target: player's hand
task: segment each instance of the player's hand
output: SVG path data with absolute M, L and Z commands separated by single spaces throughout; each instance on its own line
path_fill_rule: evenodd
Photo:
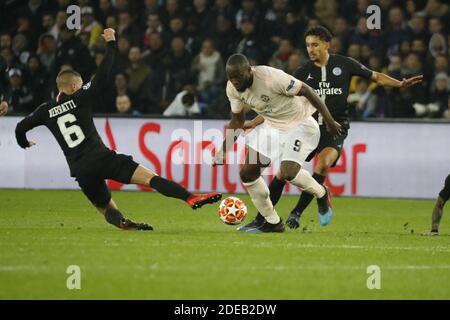
M 28 141 L 29 145 L 29 147 L 31 147 L 35 145 L 36 145 L 36 143 L 32 141 Z
M 253 121 L 246 121 L 243 126 L 242 128 L 244 131 L 244 135 L 246 134 L 255 128 L 255 124 L 254 126 Z
M 423 78 L 423 75 L 418 75 L 420 76 L 416 76 L 406 79 L 404 78 L 401 82 L 401 88 L 407 88 L 416 84 L 422 82 Z
M 328 124 L 326 125 L 328 133 L 329 132 L 335 138 L 342 135 L 343 134 L 343 130 L 342 127 L 338 122 L 334 121 L 333 122 L 332 124 Z
M 8 103 L 6 101 L 2 101 L 0 104 L 0 116 L 2 116 L 6 114 L 8 110 Z
M 106 28 L 108 29 L 104 29 L 102 36 L 105 40 L 106 42 L 115 41 L 115 30 L 111 28 Z
M 226 160 L 226 155 L 221 149 L 220 151 L 216 153 L 216 154 L 212 160 L 212 166 L 224 165 Z

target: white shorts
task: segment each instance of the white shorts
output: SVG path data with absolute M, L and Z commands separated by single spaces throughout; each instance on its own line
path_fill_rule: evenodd
M 247 140 L 246 145 L 269 159 L 273 162 L 279 159 L 282 161 L 294 161 L 302 166 L 308 155 L 317 148 L 320 138 L 320 131 L 318 123 L 311 115 L 295 127 L 283 130 L 272 127 L 264 123 L 258 126 L 246 136 Z

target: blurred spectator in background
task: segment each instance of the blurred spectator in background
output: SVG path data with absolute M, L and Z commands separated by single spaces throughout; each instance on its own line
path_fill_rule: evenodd
M 193 7 L 188 17 L 188 21 L 187 26 L 188 32 L 191 37 L 199 37 L 200 39 L 210 35 L 211 32 L 215 23 L 214 18 L 215 18 L 212 13 L 208 6 L 208 0 L 192 0 Z
M 442 118 L 444 113 L 448 108 L 448 103 L 450 88 L 450 81 L 449 77 L 446 73 L 442 72 L 436 75 L 432 84 L 431 89 L 429 102 L 428 109 L 428 116 L 436 118 Z
M 56 25 L 55 16 L 51 13 L 45 13 L 42 18 L 42 20 L 43 34 L 47 34 L 51 35 L 55 39 L 57 39 L 59 34 L 59 28 L 57 24 Z
M 299 52 L 293 52 L 289 57 L 289 58 L 286 65 L 285 72 L 291 75 L 294 75 L 294 73 L 298 67 L 299 68 L 301 66 L 303 61 L 305 61 L 305 57 Z
M 11 109 L 11 111 L 19 113 L 31 113 L 37 106 L 33 104 L 34 98 L 33 93 L 24 82 L 23 74 L 21 70 L 16 68 L 11 68 L 8 73 L 9 81 L 9 86 L 5 94 L 5 99 L 8 103 Z
M 447 108 L 443 114 L 443 118 L 448 119 L 450 119 L 450 97 L 449 97 L 447 105 Z
M 445 56 L 447 52 L 447 46 L 446 41 L 444 36 L 440 34 L 433 34 L 429 42 L 428 48 L 431 55 L 430 59 L 435 58 L 440 55 L 444 55 Z
M 162 20 L 165 25 L 169 25 L 172 18 L 176 16 L 180 17 L 184 17 L 187 15 L 186 14 L 182 6 L 180 6 L 179 0 L 166 0 L 164 6 L 161 11 L 162 15 Z
M 194 58 L 192 65 L 192 72 L 196 75 L 197 81 L 197 90 L 199 93 L 199 100 L 204 106 L 205 109 L 216 103 L 217 99 L 223 90 L 226 79 L 224 67 L 224 63 L 219 52 L 215 49 L 213 41 L 211 39 L 207 39 L 202 42 L 201 52 Z
M 161 63 L 164 59 L 168 53 L 168 51 L 164 46 L 164 45 L 161 33 L 155 33 L 155 32 L 150 35 L 151 39 L 151 41 L 149 44 L 149 49 L 146 53 L 145 60 L 148 65 L 154 70 L 155 70 L 162 67 Z
M 7 49 L 11 48 L 12 44 L 12 39 L 10 34 L 8 33 L 0 33 L 0 49 L 9 48 Z
M 230 19 L 224 15 L 220 15 L 216 17 L 216 22 L 215 29 L 213 35 L 217 45 L 217 49 L 220 53 L 222 57 L 227 57 L 234 53 L 237 45 L 239 34 L 235 29 Z
M 171 103 L 164 112 L 163 115 L 167 117 L 190 117 L 200 115 L 201 111 L 198 104 L 196 96 L 191 92 L 193 90 L 187 90 L 185 89 L 176 95 L 175 99 Z
M 99 97 L 99 105 L 105 106 L 93 112 L 115 112 L 116 96 L 115 91 L 119 90 L 121 95 L 128 95 L 132 107 L 142 113 L 162 113 L 187 84 L 198 86 L 198 101 L 200 108 L 208 106 L 202 116 L 229 116 L 229 104 L 223 92 L 225 79 L 221 74 L 210 83 L 211 70 L 223 70 L 223 63 L 232 54 L 236 52 L 246 54 L 251 64 L 268 64 L 291 73 L 305 60 L 304 33 L 307 28 L 324 24 L 335 34 L 329 47 L 331 53 L 348 55 L 366 64 L 372 69 L 382 71 L 388 69 L 389 74 L 398 79 L 411 75 L 424 73 L 425 81 L 412 89 L 380 88 L 371 82 L 367 90 L 377 98 L 376 117 L 400 117 L 417 116 L 413 104 L 439 105 L 439 113 L 427 113 L 423 116 L 440 116 L 445 96 L 441 82 L 444 74 L 449 75 L 450 11 L 448 1 L 438 0 L 408 0 L 403 2 L 391 0 L 302 1 L 280 0 L 88 0 L 18 0 L 0 3 L 0 94 L 14 91 L 15 98 L 30 90 L 35 102 L 51 91 L 55 94 L 54 82 L 47 82 L 47 90 L 41 90 L 43 79 L 53 79 L 61 69 L 72 68 L 81 73 L 85 83 L 90 80 L 105 50 L 105 41 L 98 35 L 105 26 L 117 30 L 119 52 L 117 67 L 119 82 L 125 82 L 125 88 L 110 88 L 112 94 Z M 66 29 L 67 7 L 73 3 L 81 8 L 81 29 L 75 32 Z M 381 10 L 381 30 L 367 29 L 367 6 L 377 4 Z M 362 93 L 362 82 L 357 92 L 357 77 L 351 81 L 350 92 Z M 200 70 L 196 68 L 200 59 L 208 61 L 208 68 Z M 10 79 L 9 71 L 13 69 L 21 72 L 14 71 L 14 79 Z M 129 82 L 126 78 L 122 72 L 130 72 Z M 139 63 L 130 61 L 140 55 Z M 12 111 L 23 108 L 10 105 Z M 204 54 L 209 50 L 213 52 L 210 57 Z M 218 54 L 221 62 L 214 63 Z
M 254 60 L 258 64 L 263 60 L 265 48 L 260 42 L 256 33 L 256 23 L 254 19 L 246 16 L 240 20 L 241 38 L 237 46 L 236 51 L 238 53 L 244 54 L 249 60 Z
M 435 57 L 434 66 L 434 74 L 437 74 L 442 72 L 447 73 L 450 71 L 449 66 L 449 61 L 448 57 L 442 54 L 439 55 Z
M 328 29 L 332 29 L 334 28 L 337 17 L 338 11 L 337 4 L 336 0 L 318 0 L 314 1 L 314 10 L 315 16 L 321 20 L 322 21 L 324 21 L 324 26 L 328 28 Z
M 115 106 L 116 104 L 116 110 L 119 114 L 126 115 L 126 114 L 133 115 L 139 115 L 140 113 L 132 107 L 132 103 L 130 98 L 128 95 L 124 94 L 125 95 L 120 95 L 116 97 L 116 101 Z
M 135 46 L 139 45 L 140 41 L 140 32 L 139 30 L 133 23 L 131 15 L 129 11 L 122 11 L 118 14 L 118 18 L 117 31 L 119 39 L 122 37 L 126 37 L 130 42 L 130 46 Z
M 83 45 L 79 38 L 75 37 L 74 32 L 63 26 L 60 31 L 60 37 L 61 41 L 60 45 L 57 49 L 51 78 L 55 78 L 60 69 L 63 64 L 70 64 L 73 68 L 75 70 L 81 74 L 84 82 L 88 81 L 95 70 L 95 63 L 87 47 Z
M 32 54 L 29 58 L 27 63 L 26 74 L 26 85 L 33 93 L 33 98 L 32 105 L 37 106 L 48 100 L 50 97 L 49 82 L 48 75 L 45 68 L 41 63 L 40 58 L 36 54 Z
M 22 33 L 17 33 L 14 37 L 12 41 L 12 47 L 13 53 L 18 59 L 19 63 L 25 65 L 29 57 L 31 52 L 28 49 L 28 40 L 26 35 Z
M 287 64 L 290 57 L 293 54 L 295 50 L 290 40 L 286 38 L 279 40 L 279 46 L 277 50 L 272 56 L 269 62 L 269 66 L 280 69 L 286 71 Z
M 237 12 L 235 18 L 235 25 L 238 30 L 241 30 L 241 26 L 242 22 L 244 19 L 249 20 L 255 22 L 259 20 L 261 14 L 260 13 L 258 8 L 258 4 L 256 0 L 242 0 L 240 9 Z
M 128 77 L 128 90 L 130 94 L 136 98 L 132 102 L 135 107 L 139 109 L 145 109 L 145 105 L 144 97 L 146 93 L 147 89 L 148 82 L 151 71 L 150 67 L 144 62 L 141 55 L 141 51 L 139 47 L 135 46 L 130 48 L 129 53 L 129 64 L 126 69 L 126 73 Z
M 103 31 L 103 28 L 98 21 L 95 20 L 93 7 L 87 6 L 82 8 L 81 9 L 81 29 L 77 31 L 77 35 L 83 34 L 87 34 L 88 43 L 88 47 L 92 49 L 95 45 L 98 39 Z
M 96 16 L 98 21 L 101 25 L 106 26 L 107 24 L 107 18 L 111 16 L 115 16 L 116 14 L 116 10 L 114 6 L 112 4 L 111 0 L 99 0 L 99 4 L 98 9 L 100 9 L 96 12 Z
M 161 22 L 160 15 L 156 12 L 150 12 L 147 17 L 146 23 L 146 27 L 143 38 L 143 45 L 147 48 L 151 47 L 153 39 L 153 35 L 157 34 L 160 36 L 163 34 L 164 30 L 163 26 Z
M 363 119 L 376 116 L 377 106 L 377 97 L 372 92 L 369 88 L 369 80 L 362 78 L 358 78 L 356 85 L 356 91 L 348 96 L 347 100 L 353 111 L 353 115 L 354 119 Z

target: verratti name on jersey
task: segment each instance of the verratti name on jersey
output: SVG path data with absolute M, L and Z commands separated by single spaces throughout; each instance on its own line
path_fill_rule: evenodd
M 73 100 L 70 100 L 60 105 L 58 105 L 50 109 L 49 110 L 49 117 L 52 118 L 63 113 L 73 109 L 77 108 Z

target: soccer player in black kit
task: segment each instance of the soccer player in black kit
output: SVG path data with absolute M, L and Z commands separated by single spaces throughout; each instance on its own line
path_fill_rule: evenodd
M 443 213 L 443 209 L 445 205 L 445 204 L 450 198 L 450 173 L 446 178 L 444 183 L 444 187 L 440 192 L 436 201 L 435 206 L 433 210 L 432 217 L 432 223 L 431 230 L 429 234 L 429 235 L 434 236 L 439 235 L 439 227 L 440 223 Z
M 336 121 L 340 123 L 344 131 L 342 135 L 336 138 L 328 133 L 320 115 L 316 112 L 315 117 L 319 124 L 321 135 L 318 147 L 306 160 L 310 161 L 317 153 L 318 159 L 313 176 L 320 184 L 324 183 L 329 169 L 335 165 L 340 156 L 344 141 L 348 134 L 349 124 L 349 107 L 347 103 L 347 99 L 349 92 L 349 86 L 352 76 L 358 76 L 375 81 L 378 85 L 385 86 L 406 88 L 422 81 L 422 75 L 416 76 L 400 81 L 392 78 L 385 74 L 370 70 L 352 58 L 334 54 L 328 52 L 332 35 L 325 27 L 320 26 L 309 29 L 305 34 L 306 46 L 310 60 L 305 65 L 298 68 L 294 74 L 295 77 L 311 86 L 325 102 Z M 314 198 L 310 194 L 303 192 L 296 206 L 291 212 L 285 223 L 291 228 L 298 228 L 300 224 L 300 216 Z M 277 174 L 269 186 L 271 200 L 274 205 L 279 202 L 285 183 Z M 253 228 L 263 222 L 263 217 L 258 213 L 254 221 L 240 228 Z M 262 117 L 256 117 L 243 128 L 250 129 L 255 127 L 263 122 Z M 329 220 L 319 216 L 320 225 L 324 226 L 328 224 Z
M 173 197 L 183 200 L 193 209 L 199 208 L 205 204 L 217 202 L 222 196 L 218 193 L 213 193 L 202 195 L 192 194 L 178 184 L 160 177 L 150 170 L 132 160 L 131 156 L 119 154 L 111 150 L 104 145 L 93 123 L 92 110 L 93 106 L 96 102 L 95 98 L 113 77 L 110 73 L 117 54 L 117 48 L 114 29 L 105 29 L 102 35 L 107 43 L 107 50 L 104 59 L 100 65 L 94 78 L 91 82 L 83 86 L 81 75 L 71 70 L 63 71 L 58 74 L 56 81 L 59 92 L 57 98 L 41 105 L 31 114 L 18 123 L 16 129 L 16 138 L 19 145 L 23 148 L 29 148 L 36 143 L 27 140 L 26 132 L 38 126 L 44 125 L 51 131 L 63 151 L 69 166 L 71 174 L 77 181 L 80 187 L 86 196 L 99 211 L 104 215 L 107 222 L 123 230 L 153 230 L 153 226 L 143 223 L 136 223 L 124 217 L 112 199 L 111 194 L 105 183 L 105 179 L 112 179 L 127 184 L 138 184 L 150 186 L 167 197 Z

